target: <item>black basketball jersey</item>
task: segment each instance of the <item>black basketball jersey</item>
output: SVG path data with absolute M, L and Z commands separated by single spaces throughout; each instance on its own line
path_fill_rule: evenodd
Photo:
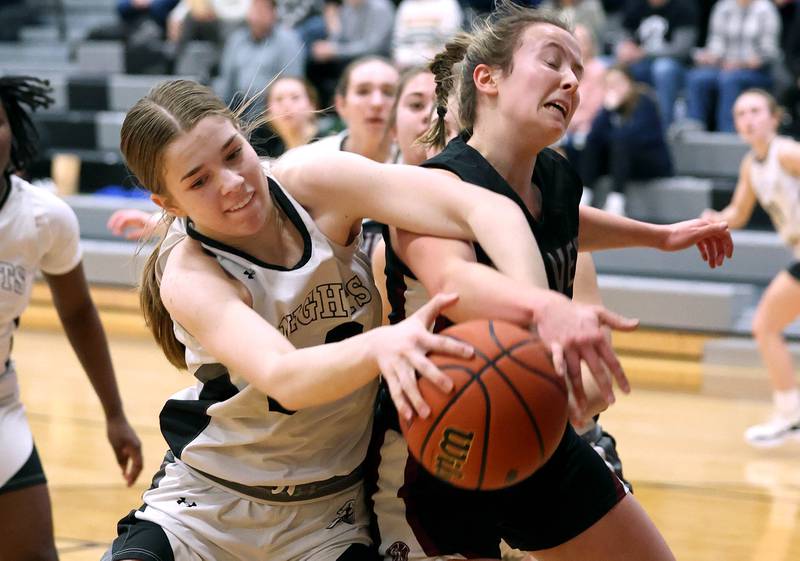
M 510 198 L 522 209 L 541 250 L 550 288 L 571 297 L 578 247 L 579 215 L 579 204 L 582 191 L 582 181 L 567 160 L 551 149 L 545 149 L 538 154 L 531 181 L 540 189 L 542 202 L 541 216 L 537 219 L 530 213 L 520 197 L 507 182 L 478 151 L 466 143 L 467 137 L 454 138 L 441 153 L 425 162 L 422 166 L 450 171 L 461 179 Z M 392 323 L 397 323 L 412 313 L 427 300 L 428 295 L 409 269 L 392 250 L 389 235 L 385 233 L 387 249 L 386 261 L 387 290 L 392 309 L 389 316 Z M 492 262 L 478 243 L 474 243 L 477 258 L 480 263 L 493 266 Z M 517 243 L 512 238 L 508 243 Z

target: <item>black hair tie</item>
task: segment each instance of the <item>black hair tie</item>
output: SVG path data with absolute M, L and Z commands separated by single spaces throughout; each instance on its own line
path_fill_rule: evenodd
M 437 115 L 440 119 L 444 119 L 445 116 L 447 112 L 447 107 L 445 106 L 440 105 L 438 106 L 437 107 Z

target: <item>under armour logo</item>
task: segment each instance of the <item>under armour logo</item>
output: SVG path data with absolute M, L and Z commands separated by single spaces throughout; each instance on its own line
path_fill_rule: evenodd
M 407 561 L 410 550 L 409 546 L 405 543 L 401 541 L 395 541 L 387 550 L 387 554 L 391 557 L 392 561 Z
M 181 497 L 176 501 L 178 505 L 179 504 L 184 504 L 188 507 L 195 507 L 197 506 L 196 502 L 193 502 L 189 503 L 186 498 L 187 497 Z
M 254 279 L 255 273 L 256 272 L 252 269 L 245 269 L 243 272 L 244 275 L 249 279 Z
M 341 522 L 353 525 L 355 521 L 354 499 L 349 499 L 343 506 L 339 508 L 336 514 L 336 518 L 325 528 L 331 529 Z

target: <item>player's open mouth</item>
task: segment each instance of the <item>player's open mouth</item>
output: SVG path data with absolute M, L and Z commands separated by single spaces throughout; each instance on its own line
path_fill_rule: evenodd
M 549 109 L 558 111 L 565 119 L 568 112 L 567 107 L 560 102 L 556 101 L 545 103 L 545 107 L 549 108 Z
M 250 203 L 254 196 L 254 192 L 250 192 L 243 201 L 233 207 L 230 208 L 225 211 L 227 213 L 231 213 L 240 210 L 245 207 Z

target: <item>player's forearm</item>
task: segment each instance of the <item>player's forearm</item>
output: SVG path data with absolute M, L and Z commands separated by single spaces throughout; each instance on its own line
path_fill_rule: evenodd
M 547 277 L 541 252 L 525 217 L 517 205 L 509 199 L 498 199 L 494 197 L 485 204 L 476 206 L 470 214 L 468 220 L 475 238 L 500 272 L 516 281 L 545 289 L 548 287 Z
M 661 248 L 669 232 L 667 228 L 663 226 L 639 221 L 615 215 L 590 207 L 580 206 L 580 221 L 579 250 L 583 252 L 630 247 L 640 247 Z
M 455 323 L 474 319 L 497 319 L 507 321 L 529 329 L 545 311 L 547 305 L 555 299 L 563 299 L 563 296 L 547 289 L 538 288 L 512 279 L 489 267 L 478 263 L 464 261 L 446 267 L 440 280 L 430 288 L 432 292 L 459 293 L 459 301 L 447 310 L 446 315 Z
M 96 309 L 92 302 L 87 302 L 68 315 L 64 315 L 59 311 L 61 321 L 71 345 L 91 384 L 100 401 L 107 419 L 124 417 L 124 412 L 108 348 L 106 336 L 101 323 Z
M 275 399 L 288 409 L 297 410 L 333 402 L 354 392 L 377 377 L 379 370 L 374 348 L 380 343 L 375 335 L 378 330 L 387 328 L 379 328 L 365 334 L 354 336 L 344 341 L 300 349 L 283 354 L 273 354 L 250 381 L 259 391 Z

